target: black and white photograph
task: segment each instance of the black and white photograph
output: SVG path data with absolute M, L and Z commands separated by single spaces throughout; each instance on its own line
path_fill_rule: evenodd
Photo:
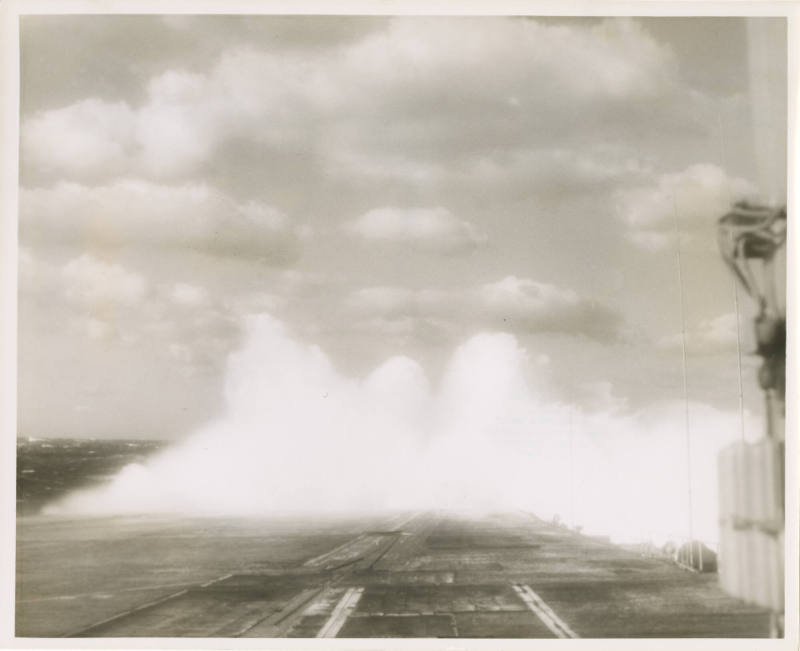
M 373 2 L 371 11 L 250 4 L 247 12 L 208 4 L 16 3 L 3 15 L 5 86 L 19 95 L 6 105 L 3 153 L 12 191 L 3 201 L 4 350 L 3 448 L 8 594 L 8 646 L 39 648 L 44 638 L 70 649 L 93 637 L 115 648 L 158 638 L 158 649 L 183 644 L 327 644 L 315 638 L 366 638 L 373 649 L 403 637 L 458 650 L 479 639 L 558 646 L 560 640 L 756 638 L 797 649 L 796 353 L 794 152 L 798 5 L 673 3 L 669 16 L 644 2 L 586 16 L 523 5 L 453 5 L 442 12 Z

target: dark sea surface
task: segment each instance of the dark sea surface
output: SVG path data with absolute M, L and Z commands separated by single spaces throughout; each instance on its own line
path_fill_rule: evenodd
M 108 480 L 129 463 L 140 463 L 166 446 L 168 442 L 153 440 L 118 440 L 19 438 L 17 442 L 16 506 L 18 516 L 36 514 L 47 503 L 59 498 L 74 490 L 98 485 Z

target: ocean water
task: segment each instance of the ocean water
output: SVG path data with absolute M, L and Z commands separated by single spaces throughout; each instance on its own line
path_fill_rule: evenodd
M 42 507 L 74 490 L 98 485 L 109 479 L 122 468 L 131 463 L 140 463 L 154 453 L 164 448 L 167 442 L 155 440 L 108 440 L 28 437 L 17 439 L 16 504 L 17 515 L 32 515 L 38 513 Z

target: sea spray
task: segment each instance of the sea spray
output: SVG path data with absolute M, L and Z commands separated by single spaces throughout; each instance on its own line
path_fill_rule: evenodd
M 499 510 L 521 508 L 597 533 L 624 540 L 680 538 L 688 530 L 683 404 L 664 403 L 636 412 L 589 409 L 553 400 L 539 371 L 513 335 L 482 332 L 457 347 L 437 387 L 432 387 L 421 365 L 406 357 L 392 357 L 361 380 L 342 376 L 319 347 L 296 340 L 285 325 L 267 314 L 248 318 L 244 345 L 229 357 L 225 372 L 225 413 L 145 463 L 128 465 L 105 486 L 77 492 L 46 508 L 50 514 L 91 515 L 154 513 L 254 515 L 432 508 Z M 737 415 L 691 402 L 690 417 L 693 433 L 694 532 L 708 541 L 716 538 L 716 452 L 738 434 Z

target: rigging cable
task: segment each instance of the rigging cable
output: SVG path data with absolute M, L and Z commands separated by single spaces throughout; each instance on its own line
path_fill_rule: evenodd
M 690 423 L 688 393 L 685 311 L 684 302 L 682 263 L 679 222 L 676 197 L 673 192 L 673 209 L 675 220 L 675 228 L 680 307 L 682 354 L 682 371 L 684 406 L 687 477 L 688 519 L 689 547 L 689 565 L 694 567 L 693 520 L 692 469 Z
M 744 406 L 742 368 L 742 361 L 741 322 L 737 280 L 735 275 L 732 280 L 734 296 L 734 307 L 736 323 L 737 353 L 738 388 L 740 431 L 740 440 L 744 443 L 745 437 Z M 717 115 L 719 127 L 720 146 L 722 158 L 723 169 L 727 169 L 727 164 L 728 160 L 724 126 L 721 112 L 718 111 Z M 734 200 L 730 177 L 726 174 L 726 185 L 729 205 L 733 206 Z M 732 232 L 728 233 L 732 248 L 733 244 Z

